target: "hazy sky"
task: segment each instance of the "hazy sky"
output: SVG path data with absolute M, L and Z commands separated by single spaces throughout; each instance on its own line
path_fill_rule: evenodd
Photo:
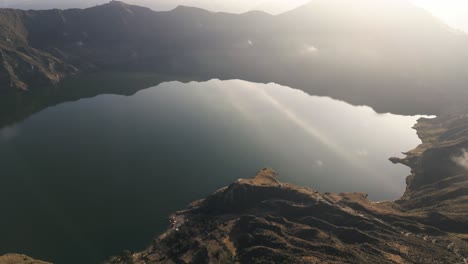
M 275 14 L 280 13 L 308 2 L 310 0 L 123 0 L 124 2 L 148 6 L 156 10 L 168 10 L 173 8 L 178 5 L 196 6 L 214 11 L 223 11 L 239 13 L 248 11 L 253 9 L 266 11 Z M 468 0 L 409 0 L 426 9 L 453 27 L 468 32 Z M 66 8 L 70 6 L 84 7 L 85 6 L 91 6 L 102 3 L 108 2 L 108 0 L 0 0 L 0 5 L 5 6 L 27 8 L 32 6 L 35 8 L 43 5 L 47 8 L 53 7 Z M 354 0 L 342 0 L 351 2 Z
M 415 4 L 426 9 L 436 16 L 444 21 L 452 27 L 468 32 L 468 0 L 408 0 Z M 310 1 L 308 0 L 282 1 L 270 1 L 266 0 L 262 1 L 258 1 L 259 2 L 273 2 L 273 7 L 269 7 L 273 10 L 278 10 L 279 12 L 292 8 L 290 7 L 296 5 L 298 6 Z M 346 1 L 353 1 L 351 0 L 343 0 Z
M 410 0 L 415 4 L 426 9 L 444 21 L 452 27 L 468 32 L 468 0 Z M 257 2 L 264 2 L 264 8 L 268 9 L 274 12 L 280 12 L 284 10 L 290 9 L 294 5 L 298 6 L 305 3 L 310 0 L 303 0 L 287 1 L 281 0 L 279 1 L 257 0 Z M 270 7 L 265 7 L 271 5 Z M 343 0 L 348 1 L 350 0 Z
M 427 9 L 453 27 L 463 30 L 468 33 L 468 0 L 412 0 L 414 3 Z

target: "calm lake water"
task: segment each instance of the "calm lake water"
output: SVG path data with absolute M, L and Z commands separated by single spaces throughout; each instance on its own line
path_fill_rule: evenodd
M 373 200 L 396 199 L 403 193 L 409 169 L 403 166 L 390 164 L 388 158 L 413 148 L 421 142 L 412 128 L 418 117 L 378 114 L 368 107 L 358 107 L 328 98 L 310 96 L 298 90 L 274 84 L 257 84 L 238 80 L 226 81 L 213 80 L 201 83 L 168 82 L 139 92 L 133 96 L 104 95 L 51 107 L 17 124 L 0 130 L 0 206 L 2 213 L 0 220 L 0 253 L 15 252 L 23 253 L 59 264 L 97 263 L 125 249 L 138 250 L 148 245 L 153 237 L 167 227 L 167 217 L 171 212 L 184 208 L 189 202 L 203 197 L 239 178 L 248 178 L 264 167 L 271 167 L 278 171 L 282 181 L 308 186 L 323 192 L 367 192 Z

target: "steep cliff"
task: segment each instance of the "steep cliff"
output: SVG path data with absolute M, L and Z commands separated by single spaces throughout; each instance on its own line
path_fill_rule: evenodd
M 392 162 L 399 162 L 412 167 L 412 175 L 408 177 L 408 187 L 402 199 L 387 202 L 372 202 L 367 199 L 367 195 L 359 193 L 322 194 L 310 189 L 280 182 L 275 172 L 270 169 L 264 169 L 251 179 L 241 179 L 204 199 L 193 203 L 186 210 L 175 213 L 171 218 L 171 226 L 167 232 L 155 239 L 153 245 L 141 252 L 133 253 L 127 252 L 111 259 L 109 263 L 312 263 L 468 263 L 468 153 L 468 114 L 452 115 L 432 119 L 421 119 L 415 127 L 424 143 L 408 153 L 405 159 L 392 158 Z
M 155 239 L 152 245 L 140 252 L 133 253 L 127 251 L 110 259 L 108 263 L 119 264 L 182 263 L 468 263 L 468 257 L 468 114 L 451 114 L 432 119 L 421 119 L 415 127 L 423 143 L 415 149 L 408 152 L 406 158 L 391 158 L 394 163 L 402 163 L 411 167 L 412 173 L 407 179 L 408 186 L 404 196 L 397 201 L 375 202 L 368 200 L 366 194 L 359 193 L 323 194 L 310 189 L 281 182 L 279 176 L 271 169 L 263 169 L 250 179 L 240 179 L 228 186 L 217 191 L 205 199 L 194 202 L 186 209 L 170 215 L 170 225 L 167 231 Z M 0 256 L 0 263 L 23 263 L 10 261 L 28 257 L 14 255 Z
M 393 162 L 405 164 L 411 168 L 412 173 L 407 180 L 407 189 L 403 197 L 395 203 L 404 211 L 423 217 L 422 222 L 429 224 L 448 231 L 468 233 L 468 157 L 467 153 L 468 147 L 468 114 L 455 114 L 448 116 L 444 116 L 434 119 L 421 119 L 415 127 L 423 143 L 415 149 L 407 153 L 407 157 L 403 159 L 391 158 Z
M 30 45 L 29 35 L 30 33 L 24 21 L 30 12 L 4 9 L 0 11 L 0 91 L 8 90 L 8 88 L 14 88 L 22 90 L 26 90 L 31 84 L 40 85 L 53 84 L 57 83 L 66 76 L 77 73 L 77 69 L 65 62 L 44 50 L 37 49 Z

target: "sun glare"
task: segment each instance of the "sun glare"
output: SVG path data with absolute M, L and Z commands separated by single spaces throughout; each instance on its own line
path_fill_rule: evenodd
M 452 27 L 468 32 L 468 1 L 464 0 L 443 0 L 445 1 L 437 0 L 413 0 L 413 3 L 424 8 L 429 11 Z

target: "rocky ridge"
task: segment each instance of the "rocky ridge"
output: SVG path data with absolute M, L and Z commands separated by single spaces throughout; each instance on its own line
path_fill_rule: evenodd
M 161 12 L 116 1 L 103 5 L 85 9 L 27 11 L 0 8 L 0 93 L 13 93 L 19 90 L 40 90 L 49 85 L 54 85 L 64 78 L 79 73 L 118 71 L 148 72 L 178 76 L 194 76 L 205 79 L 217 78 L 224 79 L 238 78 L 254 82 L 272 82 L 300 89 L 314 95 L 329 96 L 355 104 L 372 106 L 376 111 L 410 114 L 438 114 L 448 105 L 463 104 L 468 96 L 465 89 L 468 52 L 466 35 L 458 34 L 423 10 L 403 1 L 397 5 L 391 0 L 381 1 L 377 4 L 367 0 L 356 0 L 346 8 L 335 8 L 345 3 L 337 0 L 329 1 L 313 1 L 289 12 L 274 16 L 260 12 L 250 12 L 243 14 L 216 13 L 196 8 L 182 6 L 170 11 Z M 364 12 L 353 4 L 365 6 L 374 12 Z M 411 21 L 394 18 L 411 17 Z
M 468 211 L 467 172 L 454 157 L 459 157 L 468 140 L 467 114 L 433 119 L 421 119 L 416 127 L 424 143 L 410 151 L 405 159 L 391 159 L 412 167 L 412 175 L 408 177 L 408 187 L 404 196 L 397 201 L 381 202 L 372 202 L 362 193 L 323 194 L 310 189 L 280 182 L 277 174 L 271 169 L 264 169 L 251 179 L 241 179 L 202 200 L 194 202 L 185 210 L 175 213 L 172 217 L 172 225 L 167 232 L 156 238 L 151 246 L 142 252 L 134 253 L 127 252 L 108 261 L 114 264 L 130 263 L 134 264 L 153 263 L 468 263 Z M 438 167 L 437 174 L 433 173 L 434 165 Z
M 24 22 L 25 18 L 29 15 L 26 11 L 2 9 L 0 12 L 0 86 L 4 89 L 7 87 L 25 90 L 33 83 L 36 85 L 56 84 L 66 76 L 74 74 L 78 72 L 76 68 L 44 50 L 38 49 L 30 45 L 29 32 Z
M 169 71 L 183 74 L 188 72 L 201 76 L 235 77 L 250 80 L 268 80 L 303 89 L 314 94 L 329 95 L 350 101 L 393 110 L 396 104 L 398 113 L 440 113 L 442 109 L 466 104 L 467 95 L 463 80 L 467 51 L 460 48 L 464 42 L 448 33 L 436 24 L 431 34 L 419 33 L 418 28 L 405 33 L 412 37 L 405 47 L 422 47 L 417 40 L 423 41 L 429 52 L 412 53 L 410 48 L 401 53 L 391 53 L 372 41 L 368 48 L 378 54 L 391 54 L 390 58 L 382 57 L 372 70 L 355 67 L 351 59 L 341 68 L 324 72 L 317 70 L 338 58 L 323 56 L 348 47 L 335 47 L 344 42 L 351 49 L 356 45 L 364 45 L 359 41 L 360 31 L 359 26 L 351 39 L 337 31 L 326 32 L 326 38 L 313 37 L 313 33 L 321 30 L 315 20 L 305 22 L 300 18 L 301 8 L 277 17 L 252 13 L 240 15 L 220 14 L 184 7 L 168 12 L 157 12 L 115 1 L 110 4 L 84 10 L 23 11 L 7 9 L 0 10 L 0 91 L 32 89 L 37 84 L 55 84 L 65 77 L 84 71 L 120 68 L 124 65 L 136 70 Z M 405 164 L 412 169 L 405 195 L 397 201 L 375 203 L 368 200 L 366 195 L 358 193 L 322 194 L 310 189 L 280 182 L 277 174 L 271 169 L 262 170 L 253 179 L 242 179 L 177 213 L 172 218 L 172 227 L 144 251 L 135 253 L 127 252 L 108 261 L 112 263 L 468 263 L 468 157 L 468 118 L 466 110 L 432 119 L 420 119 L 416 128 L 423 143 L 408 153 L 406 158 L 391 158 L 392 162 Z M 270 54 L 281 54 L 286 50 L 320 52 L 317 60 L 305 60 L 289 53 L 281 57 Z M 288 33 L 292 25 L 298 29 L 286 38 L 281 34 L 278 42 L 270 43 L 272 35 L 256 34 L 282 28 Z M 399 46 L 400 37 L 380 34 L 381 28 L 376 27 L 375 40 Z M 29 263 L 33 260 L 21 255 L 0 256 L 0 263 Z M 361 90 L 363 82 L 369 87 L 381 87 L 383 91 Z M 222 33 L 235 24 L 241 26 L 228 36 Z M 298 71 L 291 65 L 298 65 L 308 71 Z M 283 43 L 280 39 L 293 39 L 292 43 Z M 172 25 L 175 31 L 167 32 L 167 25 Z M 203 60 L 209 49 L 210 61 Z M 374 73 L 380 68 L 393 70 Z M 406 79 L 406 75 L 412 75 L 416 81 Z M 439 72 L 449 72 L 448 76 L 440 76 Z M 340 58 L 352 59 L 347 53 Z M 97 19 L 109 23 L 96 23 Z M 349 96 L 357 93 L 358 99 Z M 372 95 L 369 100 L 362 96 Z M 306 76 L 295 74 L 305 72 Z

